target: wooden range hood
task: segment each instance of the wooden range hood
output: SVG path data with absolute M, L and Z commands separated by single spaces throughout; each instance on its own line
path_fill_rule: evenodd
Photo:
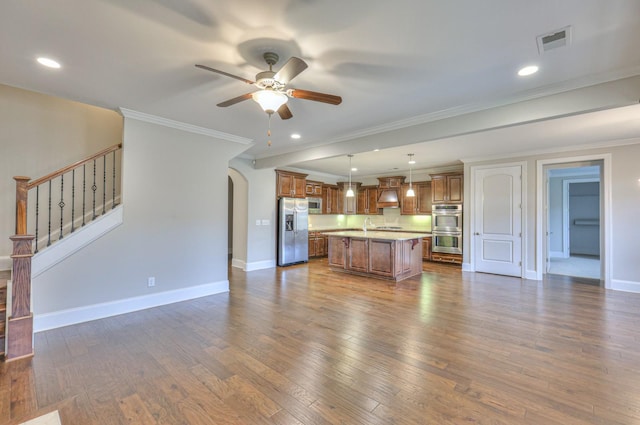
M 378 208 L 400 208 L 398 192 L 404 182 L 405 178 L 404 176 L 394 176 L 392 177 L 378 177 L 379 182 L 378 191 L 378 199 L 377 204 Z

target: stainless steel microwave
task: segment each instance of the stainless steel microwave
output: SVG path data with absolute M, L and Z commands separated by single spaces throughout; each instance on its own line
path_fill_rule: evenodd
M 322 214 L 322 198 L 318 197 L 309 197 L 307 198 L 308 204 L 308 213 L 311 214 Z

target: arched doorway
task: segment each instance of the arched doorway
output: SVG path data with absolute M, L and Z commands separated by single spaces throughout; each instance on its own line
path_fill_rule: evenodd
M 247 247 L 248 193 L 248 182 L 246 178 L 235 169 L 229 168 L 228 173 L 229 183 L 228 206 L 228 224 L 229 246 L 229 254 L 231 261 L 231 266 L 245 270 L 247 258 Z

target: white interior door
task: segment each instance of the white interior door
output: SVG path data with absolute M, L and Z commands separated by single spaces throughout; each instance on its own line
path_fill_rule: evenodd
M 482 169 L 475 170 L 475 199 L 474 212 L 475 216 L 474 247 L 475 271 L 482 272 L 522 277 L 522 166 L 512 166 Z

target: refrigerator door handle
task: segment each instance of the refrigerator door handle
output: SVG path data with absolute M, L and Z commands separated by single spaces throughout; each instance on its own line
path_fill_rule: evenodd
M 294 235 L 296 235 L 298 231 L 298 222 L 297 211 L 294 207 L 293 213 L 294 211 Z

